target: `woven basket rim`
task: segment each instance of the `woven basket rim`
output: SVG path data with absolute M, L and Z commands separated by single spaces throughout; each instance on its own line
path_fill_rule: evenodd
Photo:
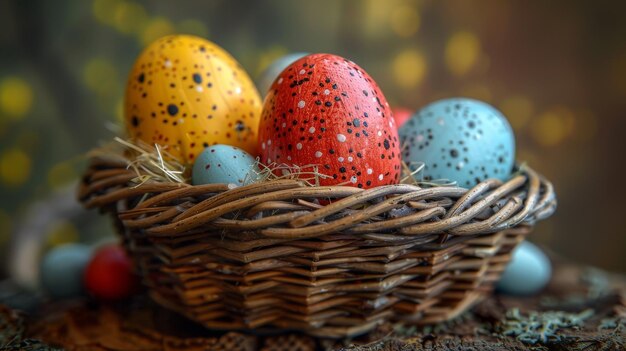
M 551 215 L 556 208 L 556 197 L 551 183 L 529 167 L 524 167 L 506 183 L 493 179 L 486 180 L 469 189 L 456 186 L 421 187 L 407 184 L 386 185 L 368 189 L 340 185 L 334 186 L 311 186 L 296 180 L 270 180 L 239 187 L 229 184 L 196 185 L 150 181 L 137 185 L 132 181 L 139 175 L 128 167 L 128 163 L 117 158 L 98 156 L 92 158 L 79 191 L 79 198 L 87 208 L 104 207 L 125 198 L 144 196 L 145 200 L 138 202 L 135 207 L 119 214 L 125 224 L 135 228 L 143 228 L 150 235 L 175 235 L 195 230 L 204 225 L 216 222 L 225 229 L 252 230 L 267 238 L 282 239 L 312 238 L 343 231 L 354 233 L 388 232 L 392 230 L 403 235 L 431 234 L 476 235 L 495 232 L 522 224 L 530 225 Z M 381 220 L 376 216 L 403 206 L 413 207 L 419 211 L 408 217 L 399 215 L 395 218 Z M 274 216 L 259 218 L 258 213 L 271 208 L 285 212 Z M 197 197 L 198 202 L 182 205 L 177 201 Z M 492 212 L 488 219 L 474 220 L 490 208 Z M 245 210 L 245 214 L 230 218 L 221 218 L 227 214 Z M 323 206 L 317 199 L 334 199 Z M 445 208 L 445 199 L 454 200 L 454 204 Z M 334 216 L 341 218 L 328 222 L 323 219 Z M 105 191 L 116 187 L 114 192 Z M 215 196 L 204 198 L 208 193 Z M 290 201 L 295 202 L 290 206 L 286 205 Z

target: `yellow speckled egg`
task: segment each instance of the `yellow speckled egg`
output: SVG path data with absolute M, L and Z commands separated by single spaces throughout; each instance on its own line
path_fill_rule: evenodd
M 207 40 L 189 35 L 174 35 L 161 38 L 147 47 L 135 62 L 126 87 L 125 106 L 125 122 L 131 138 L 138 138 L 150 144 L 159 144 L 172 155 L 184 163 L 191 164 L 204 148 L 210 145 L 225 144 L 236 146 L 254 154 L 256 150 L 258 125 L 262 106 L 259 94 L 248 75 L 236 60 L 222 48 Z

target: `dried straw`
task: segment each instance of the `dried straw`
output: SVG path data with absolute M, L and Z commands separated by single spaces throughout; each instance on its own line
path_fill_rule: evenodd
M 302 166 L 273 163 L 269 165 L 263 165 L 257 157 L 256 167 L 253 168 L 261 170 L 256 174 L 258 181 L 283 180 L 285 179 L 298 180 L 309 186 L 320 186 L 320 180 L 332 178 L 332 176 L 319 172 L 319 164 L 311 164 Z
M 133 180 L 138 186 L 149 181 L 160 182 L 189 183 L 189 176 L 185 166 L 174 157 L 157 144 L 151 145 L 139 140 L 115 137 L 113 143 L 91 153 L 91 155 L 97 154 L 116 155 L 128 163 L 128 168 L 134 170 L 138 177 Z M 320 164 L 308 164 L 304 166 L 273 163 L 269 165 L 262 164 L 258 158 L 244 179 L 244 184 L 255 182 L 259 182 L 288 179 L 301 181 L 308 186 L 320 186 L 320 180 L 333 178 L 331 175 L 325 174 L 320 171 Z M 428 187 L 456 186 L 458 182 L 446 179 L 424 180 L 423 172 L 426 166 L 424 162 L 406 162 L 401 163 L 402 171 L 402 177 L 400 183 Z M 336 184 L 339 185 L 351 185 L 350 180 Z M 523 170 L 523 164 L 519 171 Z
M 113 142 L 108 144 L 101 148 L 91 152 L 89 156 L 94 156 L 103 155 L 107 157 L 118 157 L 128 164 L 127 169 L 132 169 L 138 176 L 132 181 L 139 186 L 149 181 L 158 182 L 188 183 L 188 177 L 185 176 L 185 166 L 164 150 L 158 144 L 150 145 L 140 140 L 129 139 L 125 140 L 116 136 Z
M 452 180 L 444 179 L 438 179 L 426 181 L 425 182 L 423 172 L 426 165 L 424 162 L 411 162 L 407 163 L 402 160 L 401 168 L 402 166 L 402 177 L 400 183 L 405 184 L 416 185 L 422 187 L 435 187 L 448 186 L 452 187 L 457 186 L 457 182 Z M 415 166 L 413 171 L 411 166 Z

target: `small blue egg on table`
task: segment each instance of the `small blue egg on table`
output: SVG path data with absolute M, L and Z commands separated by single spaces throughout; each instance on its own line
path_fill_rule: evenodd
M 228 145 L 219 144 L 205 148 L 197 158 L 192 169 L 192 185 L 213 184 L 226 183 L 240 186 L 250 184 L 258 180 L 259 169 L 255 158 L 240 148 Z
M 511 260 L 502 275 L 500 280 L 497 285 L 497 290 L 504 294 L 520 296 L 527 296 L 535 294 L 541 291 L 548 283 L 551 277 L 552 270 L 550 261 L 543 251 L 533 244 L 525 241 L 518 245 L 518 247 L 513 251 Z
M 274 81 L 282 71 L 286 68 L 292 63 L 301 58 L 309 54 L 307 53 L 298 52 L 296 53 L 292 53 L 282 56 L 275 60 L 262 72 L 257 81 L 258 81 L 257 87 L 261 95 L 265 95 L 271 86 Z
M 489 104 L 469 98 L 450 98 L 431 103 L 414 114 L 399 130 L 403 159 L 414 171 L 420 163 L 424 164 L 423 176 L 425 180 L 445 179 L 451 181 L 456 181 L 457 185 L 469 188 L 486 179 L 494 178 L 505 181 L 511 177 L 515 159 L 515 141 L 513 131 L 505 116 Z
M 82 281 L 83 273 L 91 256 L 91 247 L 81 244 L 65 244 L 54 248 L 44 255 L 41 263 L 40 272 L 40 279 L 43 289 L 51 296 L 57 298 L 67 298 L 79 296 L 83 293 L 83 285 Z

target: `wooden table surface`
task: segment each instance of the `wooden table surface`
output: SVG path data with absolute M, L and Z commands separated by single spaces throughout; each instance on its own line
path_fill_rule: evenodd
M 626 280 L 624 276 L 608 274 L 599 270 L 560 263 L 556 265 L 551 283 L 541 295 L 527 298 L 494 295 L 455 320 L 434 326 L 418 327 L 407 325 L 383 325 L 370 334 L 349 340 L 323 340 L 292 333 L 268 335 L 210 332 L 155 305 L 143 297 L 115 305 L 100 305 L 86 299 L 62 302 L 44 302 L 33 313 L 24 314 L 0 305 L 0 350 L 54 350 L 58 349 L 77 350 L 277 350 L 517 350 L 626 350 Z

